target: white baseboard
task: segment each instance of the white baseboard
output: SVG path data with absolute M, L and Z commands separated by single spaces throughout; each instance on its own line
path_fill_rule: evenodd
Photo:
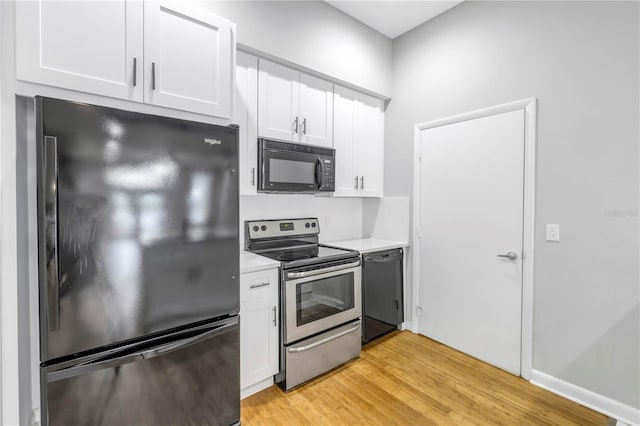
M 29 426 L 40 426 L 41 422 L 40 408 L 38 406 L 37 408 L 33 408 L 29 421 Z
M 255 384 L 247 387 L 241 390 L 241 399 L 243 399 L 258 392 L 270 387 L 274 384 L 273 376 L 269 378 Z
M 412 331 L 412 325 L 411 321 L 406 321 L 402 323 L 401 322 L 399 329 L 402 330 L 407 330 Z
M 554 393 L 618 420 L 618 424 L 640 425 L 640 410 L 591 391 L 580 387 L 547 374 L 534 369 L 532 369 L 530 382 L 533 384 L 548 390 Z

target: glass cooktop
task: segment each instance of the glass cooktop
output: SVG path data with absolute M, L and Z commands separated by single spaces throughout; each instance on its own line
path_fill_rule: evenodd
M 290 262 L 307 259 L 317 261 L 331 260 L 334 258 L 347 257 L 355 255 L 353 251 L 320 245 L 310 245 L 306 247 L 299 247 L 288 249 L 265 251 L 259 253 L 259 254 L 269 258 L 283 262 Z

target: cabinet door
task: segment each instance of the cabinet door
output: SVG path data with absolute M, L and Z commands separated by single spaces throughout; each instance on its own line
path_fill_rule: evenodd
M 179 2 L 160 0 L 144 2 L 145 86 L 144 99 L 146 103 L 209 115 L 225 118 L 231 118 L 231 103 L 232 99 L 235 49 L 232 24 L 228 20 Z
M 143 101 L 143 80 L 142 76 L 143 58 L 143 2 L 122 0 L 85 2 L 77 1 L 18 1 L 15 6 L 16 42 L 16 79 L 112 97 L 137 101 Z
M 237 52 L 236 78 L 233 122 L 239 125 L 239 131 L 240 195 L 251 195 L 256 194 L 257 180 L 257 92 L 257 73 L 258 61 L 257 57 L 241 52 Z
M 270 377 L 278 372 L 278 300 L 276 295 L 267 297 L 245 301 L 241 302 L 240 316 L 241 328 L 241 389 L 246 388 Z
M 300 73 L 300 141 L 304 143 L 322 146 L 330 148 L 333 147 L 333 83 L 315 77 Z
M 297 142 L 299 141 L 300 128 L 299 105 L 299 72 L 283 66 L 265 60 L 259 59 L 258 92 L 258 136 Z
M 360 101 L 358 107 L 358 148 L 359 156 L 358 169 L 360 177 L 360 192 L 362 197 L 382 197 L 383 193 L 384 157 L 384 118 L 381 100 L 360 93 L 359 97 Z
M 357 162 L 358 125 L 357 127 L 358 111 L 358 93 L 348 89 L 336 85 L 334 91 L 334 136 L 333 145 L 336 150 L 336 178 L 334 196 L 356 196 L 359 183 L 356 168 Z

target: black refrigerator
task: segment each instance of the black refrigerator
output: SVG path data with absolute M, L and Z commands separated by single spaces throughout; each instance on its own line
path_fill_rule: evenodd
M 34 98 L 35 141 L 37 145 L 39 278 L 42 418 L 43 425 L 228 425 L 240 422 L 239 353 L 238 129 L 232 126 L 218 126 L 41 97 Z

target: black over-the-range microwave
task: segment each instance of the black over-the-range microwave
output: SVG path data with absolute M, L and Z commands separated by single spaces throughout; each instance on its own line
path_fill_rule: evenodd
M 335 191 L 335 149 L 263 138 L 258 138 L 258 192 L 279 192 L 302 193 L 331 192 Z

